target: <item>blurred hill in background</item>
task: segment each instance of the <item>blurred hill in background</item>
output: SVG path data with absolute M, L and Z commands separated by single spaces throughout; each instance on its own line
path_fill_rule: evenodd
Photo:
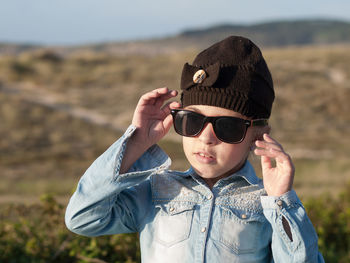
M 140 96 L 147 91 L 164 86 L 179 90 L 180 76 L 184 62 L 192 62 L 198 51 L 229 35 L 242 35 L 250 38 L 261 47 L 274 78 L 276 98 L 271 119 L 272 132 L 294 159 L 296 166 L 295 188 L 301 196 L 317 196 L 325 192 L 336 193 L 341 190 L 345 182 L 350 180 L 350 165 L 348 161 L 350 146 L 350 69 L 348 65 L 350 60 L 350 26 L 348 22 L 321 20 L 285 21 L 246 26 L 224 25 L 198 30 L 188 30 L 176 36 L 158 39 L 117 43 L 103 43 L 92 45 L 68 47 L 45 47 L 32 45 L 0 44 L 0 169 L 1 173 L 0 202 L 35 201 L 40 194 L 50 192 L 61 198 L 64 203 L 76 185 L 77 181 L 93 160 L 118 138 L 130 123 L 133 111 Z M 174 161 L 173 168 L 183 170 L 187 168 L 183 155 L 180 137 L 172 131 L 161 143 Z M 259 159 L 252 157 L 253 164 L 258 166 Z
M 284 21 L 278 21 L 249 25 L 219 25 L 199 30 L 194 29 L 183 32 L 180 36 L 186 38 L 192 39 L 196 41 L 199 39 L 208 43 L 221 39 L 230 34 L 242 35 L 254 40 L 254 42 L 260 46 L 267 47 L 298 45 L 318 45 L 323 44 L 346 43 L 350 43 L 350 23 L 348 22 L 332 20 L 321 20 L 306 20 Z
M 190 29 L 184 31 L 178 35 L 161 38 L 136 41 L 92 44 L 83 47 L 94 51 L 123 54 L 136 53 L 148 54 L 174 52 L 185 49 L 203 49 L 229 35 L 241 35 L 250 39 L 260 47 L 277 47 L 297 45 L 317 45 L 350 43 L 350 22 L 346 21 L 324 19 L 310 20 L 299 20 L 277 21 L 246 25 L 232 24 L 221 24 L 206 28 Z M 0 53 L 17 54 L 22 52 L 41 48 L 41 46 L 30 44 L 12 44 L 0 43 Z M 64 53 L 68 53 L 80 50 L 83 46 L 73 46 L 59 49 L 57 46 L 56 49 Z

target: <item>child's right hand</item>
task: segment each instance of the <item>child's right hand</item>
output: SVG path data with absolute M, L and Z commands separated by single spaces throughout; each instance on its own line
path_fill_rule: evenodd
M 177 102 L 169 102 L 163 106 L 164 102 L 169 99 L 177 96 L 177 91 L 173 90 L 169 90 L 167 87 L 156 89 L 145 94 L 141 97 L 136 107 L 133 117 L 132 122 L 137 128 L 132 138 L 137 145 L 144 146 L 140 148 L 147 149 L 154 144 L 158 142 L 161 138 L 165 136 L 169 130 L 172 124 L 172 117 L 170 113 L 170 108 L 177 108 L 181 106 L 181 104 Z

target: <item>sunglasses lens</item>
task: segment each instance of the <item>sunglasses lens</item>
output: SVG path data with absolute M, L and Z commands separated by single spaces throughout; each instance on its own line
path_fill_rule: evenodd
M 213 117 L 214 130 L 217 137 L 220 140 L 227 143 L 240 143 L 244 138 L 246 131 L 247 127 L 245 121 L 242 119 L 231 117 Z M 203 128 L 206 117 L 200 114 L 191 111 L 183 110 L 173 110 L 174 126 L 177 133 L 183 136 L 195 136 L 199 134 Z
M 244 137 L 246 130 L 246 126 L 243 120 L 236 118 L 229 118 L 221 117 L 223 118 L 218 118 L 215 123 L 215 128 L 214 128 L 216 136 L 221 140 L 228 143 L 237 143 L 241 142 L 244 138 Z
M 202 128 L 203 124 L 203 117 L 200 115 L 192 112 L 186 111 L 178 111 L 175 116 L 174 121 L 174 126 L 177 133 L 184 136 L 194 136 L 200 132 Z

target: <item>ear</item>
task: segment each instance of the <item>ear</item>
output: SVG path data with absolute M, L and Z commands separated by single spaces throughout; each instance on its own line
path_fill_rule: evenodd
M 263 134 L 268 133 L 266 134 L 270 134 L 271 128 L 268 124 L 267 126 L 262 127 L 258 127 L 255 129 L 255 133 L 253 139 L 251 143 L 251 150 L 254 150 L 255 148 L 255 141 L 258 140 L 263 140 Z
M 263 127 L 262 128 L 263 131 L 261 136 L 266 133 L 266 134 L 270 134 L 271 130 L 271 127 L 268 125 Z

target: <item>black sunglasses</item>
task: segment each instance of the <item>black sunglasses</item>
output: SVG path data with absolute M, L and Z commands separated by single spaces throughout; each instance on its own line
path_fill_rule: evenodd
M 208 117 L 198 113 L 192 111 L 180 109 L 172 109 L 171 113 L 173 117 L 174 128 L 177 133 L 183 136 L 190 137 L 194 137 L 198 135 L 203 129 L 206 123 L 210 122 L 212 124 L 216 137 L 220 140 L 224 142 L 233 144 L 237 144 L 243 141 L 245 137 L 248 127 L 253 126 L 264 126 L 268 125 L 268 120 L 264 119 L 248 120 L 235 117 L 227 116 Z

